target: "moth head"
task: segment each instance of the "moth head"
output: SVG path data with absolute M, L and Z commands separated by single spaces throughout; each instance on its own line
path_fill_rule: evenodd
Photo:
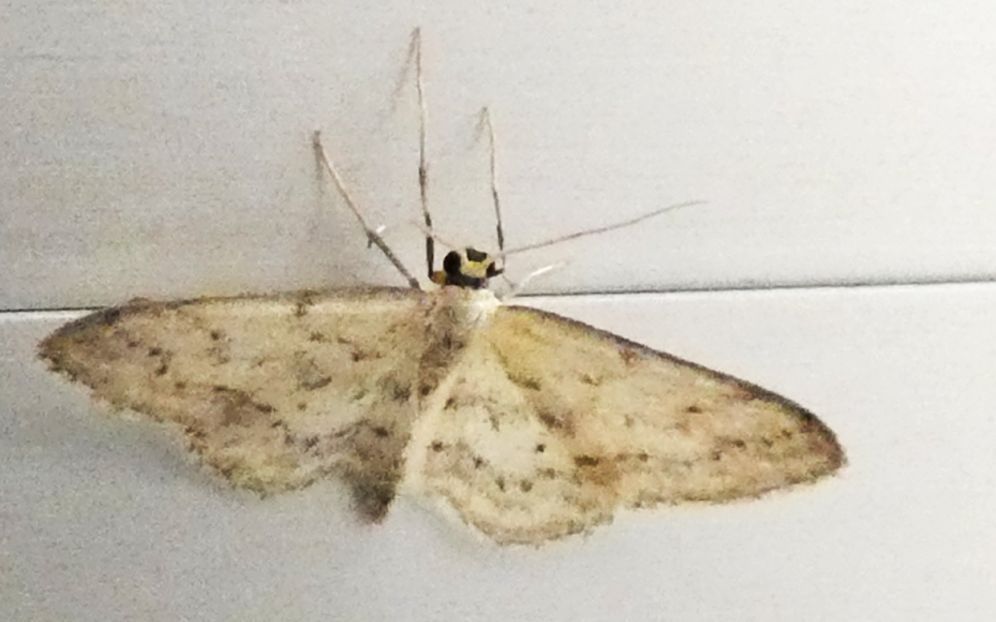
M 467 246 L 462 252 L 454 250 L 447 253 L 443 260 L 443 270 L 434 272 L 431 279 L 438 285 L 447 285 L 475 289 L 486 287 L 489 279 L 500 274 L 503 270 L 496 266 L 495 259 L 484 252 Z

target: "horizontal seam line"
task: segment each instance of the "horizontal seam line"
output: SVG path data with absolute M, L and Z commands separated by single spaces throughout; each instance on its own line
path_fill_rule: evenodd
M 692 293 L 723 293 L 768 292 L 806 290 L 853 289 L 880 289 L 922 286 L 992 284 L 996 283 L 996 277 L 990 278 L 941 279 L 862 281 L 847 281 L 812 284 L 777 284 L 762 286 L 728 287 L 693 286 L 667 289 L 653 289 L 619 290 L 608 289 L 572 292 L 539 292 L 517 296 L 516 299 L 543 298 L 561 298 L 591 296 L 615 296 Z M 11 314 L 44 313 L 96 311 L 106 306 L 68 306 L 64 307 L 13 308 L 0 310 L 0 315 Z

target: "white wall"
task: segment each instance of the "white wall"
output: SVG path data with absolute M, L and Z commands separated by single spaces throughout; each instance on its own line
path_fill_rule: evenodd
M 320 126 L 375 222 L 403 223 L 417 216 L 415 110 L 409 87 L 392 114 L 391 101 L 413 25 L 423 25 L 431 117 L 432 200 L 441 232 L 486 246 L 492 230 L 483 147 L 472 140 L 476 111 L 488 102 L 498 123 L 508 237 L 512 245 L 607 222 L 688 198 L 711 202 L 628 231 L 514 259 L 513 272 L 569 258 L 572 266 L 539 285 L 548 292 L 991 278 L 996 266 L 990 166 L 996 131 L 993 115 L 996 9 L 986 2 L 565 2 L 254 2 L 102 2 L 7 1 L 0 5 L 0 211 L 0 307 L 27 308 L 105 304 L 138 295 L 166 296 L 397 280 L 365 242 L 340 204 L 319 198 L 308 135 Z M 389 235 L 413 269 L 421 270 L 418 234 L 402 226 Z
M 344 2 L 337 0 L 159 1 L 0 0 L 0 620 L 422 619 L 935 620 L 993 620 L 996 599 L 990 587 L 995 550 L 994 283 L 826 289 L 827 284 L 884 284 L 991 280 L 996 272 L 993 153 L 996 142 L 996 5 L 969 1 L 718 2 L 714 0 Z M 320 126 L 373 222 L 399 224 L 386 234 L 413 270 L 421 270 L 421 239 L 403 223 L 417 217 L 416 114 L 410 83 L 393 111 L 391 97 L 414 25 L 423 26 L 431 120 L 432 201 L 441 234 L 488 247 L 492 230 L 484 148 L 473 140 L 477 110 L 489 103 L 497 120 L 508 239 L 514 245 L 628 217 L 671 202 L 706 198 L 710 203 L 620 232 L 514 258 L 512 274 L 568 258 L 572 264 L 537 286 L 548 293 L 701 288 L 708 292 L 537 298 L 534 303 L 762 384 L 806 405 L 839 434 L 851 462 L 841 475 L 814 487 L 749 503 L 625 514 L 593 535 L 535 550 L 487 548 L 402 498 L 379 529 L 359 527 L 333 482 L 264 501 L 215 484 L 154 426 L 104 417 L 83 391 L 46 372 L 33 353 L 38 339 L 74 314 L 60 309 L 109 304 L 136 296 L 167 297 L 400 281 L 317 177 L 308 137 Z M 736 291 L 782 285 L 813 288 Z

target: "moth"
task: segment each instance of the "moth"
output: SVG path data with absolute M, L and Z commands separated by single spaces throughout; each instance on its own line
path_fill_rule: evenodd
M 487 286 L 502 273 L 506 256 L 496 175 L 494 129 L 486 109 L 483 120 L 490 138 L 492 196 L 496 215 L 498 250 L 494 255 L 471 248 L 451 250 L 435 269 L 435 236 L 427 202 L 426 125 L 420 32 L 414 31 L 411 48 L 419 106 L 419 189 L 426 236 L 427 284 L 424 289 L 358 209 L 316 131 L 315 155 L 367 235 L 408 282 L 409 287 L 375 287 L 155 302 L 141 299 L 97 312 L 63 326 L 40 343 L 40 354 L 54 370 L 90 387 L 94 396 L 116 409 L 134 411 L 178 428 L 199 459 L 234 485 L 264 494 L 299 489 L 331 476 L 347 484 L 360 516 L 380 522 L 399 493 L 436 501 L 497 543 L 539 544 L 608 523 L 618 509 L 695 502 L 725 502 L 813 481 L 838 471 L 846 458 L 833 432 L 804 407 L 757 386 L 552 313 L 502 303 Z M 520 248 L 526 249 L 630 224 L 636 220 Z

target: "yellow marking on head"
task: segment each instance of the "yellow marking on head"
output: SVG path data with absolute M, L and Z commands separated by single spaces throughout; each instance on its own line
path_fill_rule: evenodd
M 494 264 L 494 258 L 489 257 L 481 261 L 474 261 L 464 257 L 460 267 L 461 273 L 468 277 L 477 278 L 487 278 L 489 266 Z

